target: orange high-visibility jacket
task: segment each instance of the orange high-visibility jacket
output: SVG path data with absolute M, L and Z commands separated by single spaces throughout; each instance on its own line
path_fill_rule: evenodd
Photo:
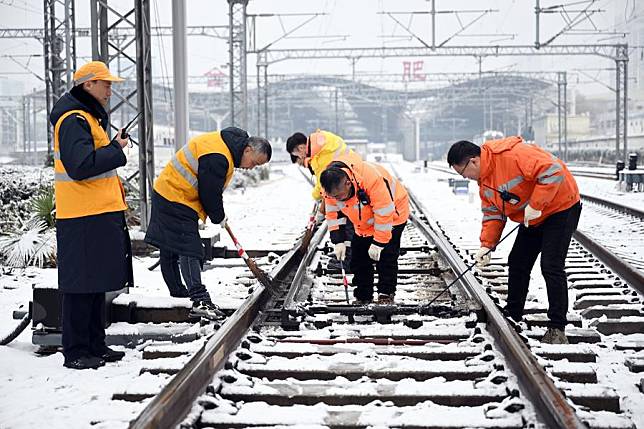
M 506 217 L 523 224 L 525 207 L 529 204 L 533 208 L 543 212 L 540 217 L 530 222 L 531 227 L 540 224 L 550 215 L 568 209 L 581 199 L 575 179 L 562 161 L 550 153 L 535 145 L 525 143 L 519 136 L 486 142 L 481 147 L 481 167 L 479 183 L 483 214 L 480 240 L 483 247 L 494 248 L 501 236 Z M 507 190 L 521 199 L 517 204 L 502 201 L 499 191 Z
M 316 177 L 316 182 L 312 194 L 313 199 L 318 200 L 322 199 L 322 192 L 319 180 L 322 171 L 333 161 L 337 159 L 341 156 L 351 157 L 351 161 L 360 161 L 362 158 L 355 152 L 348 148 L 346 144 L 342 138 L 330 132 L 318 129 L 309 136 L 307 143 L 307 153 L 305 161 L 305 165 L 310 166 Z
M 361 236 L 373 236 L 375 242 L 384 245 L 391 240 L 391 233 L 393 226 L 403 224 L 409 218 L 409 205 L 408 194 L 404 186 L 381 165 L 364 161 L 356 161 L 353 157 L 341 156 L 329 166 L 339 166 L 346 172 L 354 187 L 354 195 L 346 201 L 339 201 L 325 194 L 326 215 L 329 231 L 338 230 L 349 219 L 355 228 L 355 233 Z M 358 194 L 361 189 L 370 201 L 366 205 L 361 202 Z M 337 218 L 340 211 L 345 214 L 348 218 Z

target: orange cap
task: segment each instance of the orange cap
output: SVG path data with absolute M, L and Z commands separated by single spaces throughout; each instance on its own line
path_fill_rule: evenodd
M 78 85 L 88 81 L 102 80 L 109 81 L 120 82 L 125 80 L 117 76 L 112 75 L 107 66 L 102 61 L 92 61 L 80 67 L 74 74 L 74 85 Z

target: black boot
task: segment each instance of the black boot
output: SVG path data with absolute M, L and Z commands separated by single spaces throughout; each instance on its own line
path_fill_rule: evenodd
M 92 354 L 106 362 L 115 362 L 121 360 L 125 356 L 125 352 L 113 350 L 106 346 L 104 348 Z
M 71 369 L 80 369 L 78 370 L 87 369 L 96 369 L 100 367 L 105 365 L 105 361 L 99 357 L 93 356 L 83 356 L 72 361 L 65 360 L 64 366 Z

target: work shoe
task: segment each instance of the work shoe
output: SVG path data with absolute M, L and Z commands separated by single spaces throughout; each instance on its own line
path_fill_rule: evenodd
M 390 305 L 394 304 L 394 294 L 384 294 L 380 293 L 378 296 L 378 301 L 376 302 L 380 305 Z
M 113 350 L 106 346 L 101 350 L 102 351 L 93 354 L 94 356 L 102 359 L 106 362 L 115 362 L 121 360 L 125 356 L 125 352 Z
M 64 366 L 71 369 L 76 369 L 80 370 L 87 369 L 96 369 L 100 367 L 105 365 L 105 361 L 101 358 L 94 356 L 82 356 L 82 357 L 69 361 L 65 359 Z
M 218 320 L 222 319 L 226 317 L 225 313 L 216 305 L 209 301 L 195 301 L 189 314 L 189 317 L 204 317 L 213 320 Z
M 543 337 L 542 336 L 541 342 L 547 344 L 570 344 L 566 336 L 564 331 L 560 329 L 550 327 L 547 330 Z

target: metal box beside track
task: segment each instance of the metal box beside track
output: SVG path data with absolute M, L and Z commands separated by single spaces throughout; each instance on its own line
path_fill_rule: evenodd
M 62 323 L 62 295 L 57 288 L 50 288 L 34 287 L 33 292 L 32 314 L 33 328 L 32 343 L 37 345 L 46 346 L 60 346 L 62 343 L 61 339 Z M 112 319 L 112 302 L 119 294 L 129 292 L 127 287 L 117 291 L 107 292 L 105 295 L 105 314 L 104 327 L 108 327 L 111 323 Z

